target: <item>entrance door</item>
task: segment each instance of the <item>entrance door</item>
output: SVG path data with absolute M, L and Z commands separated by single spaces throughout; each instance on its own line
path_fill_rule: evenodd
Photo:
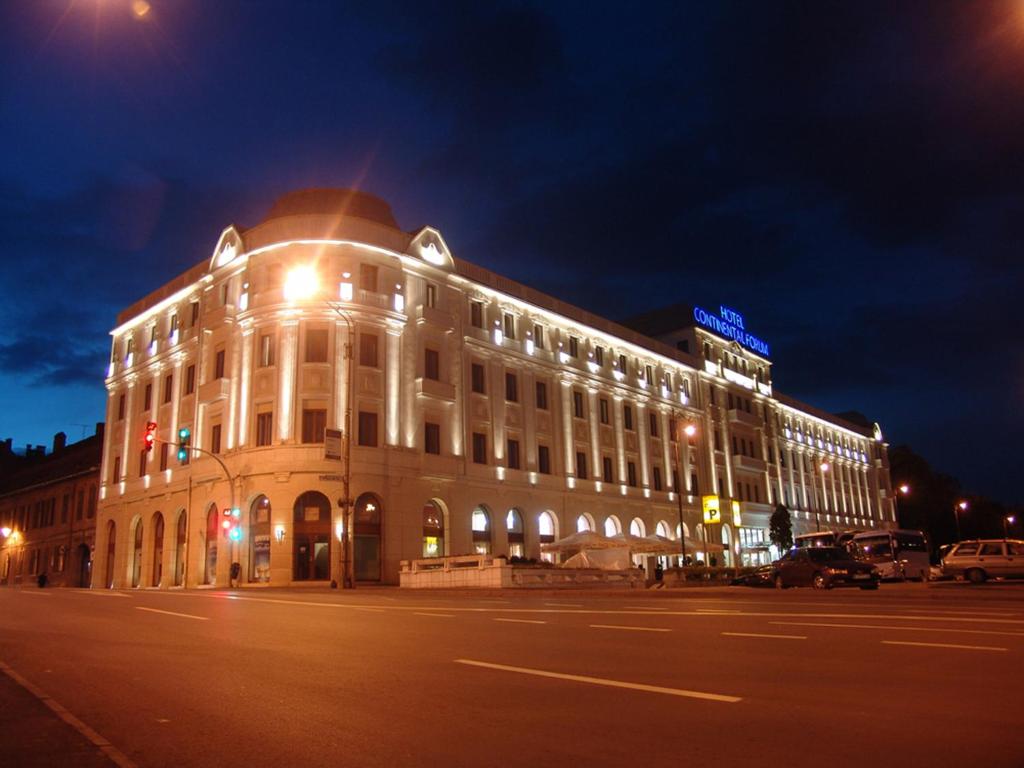
M 88 545 L 82 543 L 78 548 L 77 555 L 79 564 L 78 587 L 89 587 L 91 584 L 91 569 L 92 565 L 91 556 L 91 551 Z
M 356 500 L 354 518 L 354 553 L 355 577 L 357 581 L 381 581 L 381 526 L 382 512 L 380 500 L 373 494 L 365 493 Z
M 294 530 L 293 569 L 293 577 L 294 581 L 318 580 L 325 581 L 330 579 L 331 545 L 331 502 L 321 493 L 309 490 L 297 498 L 293 511 Z

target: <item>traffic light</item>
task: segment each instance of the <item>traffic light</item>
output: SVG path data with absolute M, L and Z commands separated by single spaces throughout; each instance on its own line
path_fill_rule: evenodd
M 152 451 L 156 438 L 157 423 L 151 421 L 146 424 L 144 436 L 144 443 L 145 451 L 148 453 Z
M 242 535 L 240 522 L 241 510 L 237 507 L 223 510 L 222 528 L 225 534 L 230 540 L 235 542 L 240 541 Z
M 188 463 L 189 455 L 189 448 L 191 435 L 190 430 L 186 427 L 182 427 L 178 432 L 179 441 L 178 446 L 177 457 L 180 463 L 184 464 Z

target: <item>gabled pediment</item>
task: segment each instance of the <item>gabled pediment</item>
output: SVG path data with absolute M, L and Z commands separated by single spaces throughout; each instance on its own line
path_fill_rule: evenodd
M 222 233 L 213 252 L 208 271 L 212 272 L 231 263 L 244 252 L 244 246 L 241 234 L 234 225 L 230 225 Z
M 434 228 L 426 226 L 417 233 L 410 242 L 409 253 L 422 259 L 429 264 L 450 270 L 454 268 L 454 262 L 451 254 L 441 234 Z

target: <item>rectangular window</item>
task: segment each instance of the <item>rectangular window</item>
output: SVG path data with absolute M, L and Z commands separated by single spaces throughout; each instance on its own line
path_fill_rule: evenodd
M 678 471 L 676 469 L 672 469 L 671 475 L 672 481 L 672 487 L 676 489 L 676 491 L 682 493 L 682 489 L 680 485 L 680 479 Z
M 114 457 L 112 472 L 112 483 L 117 483 L 120 481 L 121 471 L 121 460 L 120 456 Z
M 117 416 L 118 420 L 123 420 L 125 417 L 125 407 L 126 399 L 125 394 L 119 394 L 118 403 Z
M 358 427 L 359 431 L 358 442 L 359 446 L 374 447 L 378 446 L 378 418 L 376 412 L 368 412 L 360 411 L 358 417 Z
M 426 283 L 426 289 L 425 302 L 426 306 L 432 308 L 436 307 L 437 299 L 437 286 L 431 283 Z
M 535 384 L 536 404 L 536 408 L 540 410 L 548 410 L 547 387 L 545 382 L 537 381 Z
M 149 411 L 152 407 L 152 383 L 147 383 L 144 388 L 143 407 L 143 411 Z
M 198 301 L 194 301 L 190 303 L 190 327 L 195 327 L 198 322 L 200 313 L 200 306 Z
M 324 442 L 326 423 L 326 409 L 304 409 L 302 415 L 302 443 L 320 443 Z
M 179 322 L 178 315 L 179 314 L 175 313 L 170 316 L 169 329 L 169 338 L 173 339 L 179 328 Z
M 714 447 L 716 451 L 722 451 L 721 442 L 721 435 L 718 429 L 714 429 Z
M 485 394 L 485 381 L 484 368 L 482 364 L 473 363 L 471 366 L 471 390 L 475 393 Z
M 148 453 L 144 448 L 140 452 L 138 474 L 139 477 L 145 477 L 147 468 Z
M 67 522 L 70 508 L 70 494 L 64 494 L 62 498 L 61 515 L 61 522 L 62 524 Z
M 631 406 L 627 405 L 623 405 L 623 410 L 624 428 L 627 430 L 634 430 L 633 421 L 633 412 Z
M 603 481 L 610 483 L 614 482 L 612 458 L 605 456 L 602 459 Z
M 670 441 L 674 442 L 678 442 L 678 423 L 675 417 L 670 417 L 669 422 L 669 437 Z
M 440 455 L 440 425 L 436 423 L 426 422 L 424 432 L 424 451 L 429 454 Z
M 224 378 L 225 370 L 225 349 L 220 349 L 215 352 L 214 375 L 213 379 L 220 379 Z
M 210 449 L 211 453 L 218 454 L 221 452 L 221 444 L 222 428 L 221 424 L 214 424 L 211 428 Z
M 573 409 L 575 418 L 584 418 L 584 408 L 583 393 L 573 390 Z
M 650 437 L 658 437 L 658 414 L 651 412 L 653 413 L 649 413 L 649 419 Z
M 533 340 L 537 349 L 545 349 L 544 336 L 544 328 L 539 324 L 533 324 Z
M 650 385 L 653 384 L 654 379 L 652 366 L 646 364 L 645 369 L 645 380 L 649 386 Z
M 172 399 L 173 387 L 173 374 L 167 374 L 164 380 L 163 395 L 162 399 L 163 403 L 170 403 Z
M 587 479 L 586 453 L 577 451 L 575 455 L 576 459 L 576 477 L 583 480 Z
M 270 367 L 275 365 L 275 334 L 272 333 L 260 334 L 259 349 L 259 367 Z
M 256 446 L 268 446 L 272 444 L 273 434 L 273 415 L 272 411 L 257 412 L 256 419 Z
M 660 467 L 655 466 L 652 470 L 653 482 L 655 492 L 656 491 L 662 491 L 662 478 L 661 471 Z
M 618 354 L 618 368 L 621 373 L 625 375 L 628 371 L 628 368 L 626 356 L 623 354 Z
M 520 445 L 518 440 L 509 439 L 507 442 L 507 465 L 509 469 L 520 469 Z
M 538 445 L 538 471 L 543 474 L 551 474 L 550 453 L 549 447 L 545 445 Z
M 627 462 L 627 481 L 629 486 L 633 487 L 637 487 L 637 482 L 636 467 L 634 462 Z
M 471 301 L 470 305 L 471 315 L 471 325 L 478 328 L 484 328 L 483 313 L 483 304 L 478 301 Z
M 518 382 L 516 373 L 506 372 L 505 377 L 505 400 L 511 402 L 518 402 Z
M 579 341 L 578 337 L 570 336 L 569 339 L 569 355 L 574 358 L 577 358 L 579 353 Z
M 362 290 L 372 292 L 377 292 L 378 288 L 378 267 L 375 265 L 365 264 L 361 264 L 359 272 L 359 286 Z
M 438 350 L 426 348 L 424 360 L 424 375 L 426 379 L 435 380 L 439 380 L 439 354 Z
M 160 471 L 166 470 L 168 465 L 169 447 L 170 447 L 169 443 L 164 442 L 160 444 L 160 452 L 159 465 Z
M 187 396 L 195 392 L 195 365 L 193 364 L 188 366 L 186 370 L 185 393 Z
M 378 367 L 378 338 L 377 334 L 369 333 L 359 333 L 359 361 L 360 365 L 370 367 Z
M 604 353 L 603 347 L 597 345 L 594 349 L 594 359 L 596 364 L 603 367 L 604 361 L 603 353 Z
M 600 423 L 605 424 L 609 424 L 609 401 L 605 398 L 601 398 L 599 401 L 599 411 Z
M 515 330 L 515 316 L 509 313 L 504 313 L 503 318 L 503 326 L 504 336 L 508 339 L 516 339 Z
M 328 334 L 327 329 L 306 329 L 305 363 L 320 363 L 327 362 Z
M 473 462 L 479 464 L 487 464 L 486 434 L 481 433 L 474 432 L 472 436 L 472 454 Z

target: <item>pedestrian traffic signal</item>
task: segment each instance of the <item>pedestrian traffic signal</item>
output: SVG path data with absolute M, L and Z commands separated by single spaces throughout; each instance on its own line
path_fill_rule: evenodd
M 230 540 L 235 542 L 240 541 L 242 535 L 240 522 L 241 512 L 239 508 L 235 507 L 231 509 L 225 509 L 223 513 L 222 528 L 225 534 Z
M 183 464 L 188 463 L 190 438 L 191 438 L 190 431 L 187 427 L 182 427 L 178 432 L 179 439 L 178 444 L 177 459 Z
M 156 438 L 157 423 L 151 421 L 146 424 L 144 436 L 144 446 L 147 453 L 152 451 Z

